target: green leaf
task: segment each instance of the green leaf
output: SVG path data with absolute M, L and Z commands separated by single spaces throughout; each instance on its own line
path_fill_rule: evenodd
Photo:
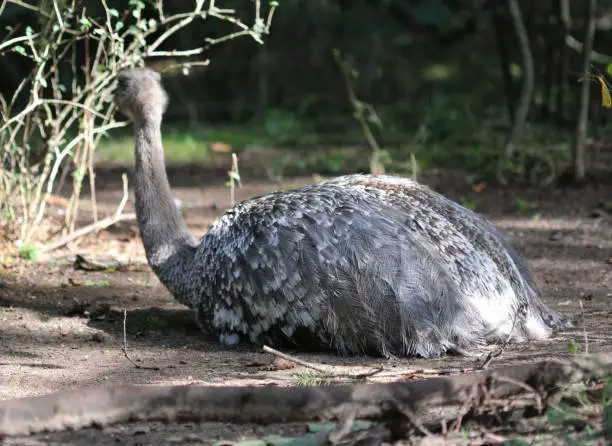
M 128 4 L 129 6 L 133 6 L 138 9 L 144 9 L 145 5 L 145 3 L 140 0 L 129 0 Z
M 34 32 L 33 33 L 33 29 L 29 26 L 27 26 L 25 30 L 26 37 L 27 36 L 32 36 Z
M 25 56 L 26 54 L 25 48 L 23 46 L 19 45 L 18 45 L 13 48 L 14 51 Z
M 112 8 L 111 7 L 108 11 L 110 15 L 117 18 L 119 17 L 119 13 L 116 9 Z
M 278 7 L 279 5 L 279 1 L 276 1 L 274 0 L 269 2 L 270 6 L 274 7 Z
M 83 17 L 79 19 L 79 24 L 83 30 L 88 30 L 92 27 L 92 23 L 87 17 Z

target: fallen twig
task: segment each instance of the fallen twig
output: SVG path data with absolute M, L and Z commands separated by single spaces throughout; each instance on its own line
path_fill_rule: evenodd
M 450 429 L 453 433 L 459 433 L 465 416 L 467 414 L 474 408 L 477 403 L 479 399 L 479 393 L 476 388 L 473 388 L 471 393 L 468 396 L 464 402 L 459 412 Z
M 81 428 L 94 425 L 100 427 L 137 420 L 144 421 L 175 421 L 253 423 L 265 424 L 317 420 L 343 420 L 355 410 L 355 419 L 388 421 L 408 413 L 416 415 L 443 406 L 463 403 L 471 393 L 485 391 L 489 398 L 502 398 L 526 392 L 524 387 L 511 382 L 501 382 L 500 377 L 523 383 L 541 394 L 552 394 L 560 389 L 560 385 L 608 375 L 612 370 L 612 352 L 594 356 L 576 356 L 566 359 L 553 359 L 531 364 L 523 364 L 450 377 L 443 377 L 417 381 L 380 384 L 334 385 L 286 388 L 278 387 L 202 387 L 189 385 L 173 386 L 151 386 L 123 385 L 106 388 L 70 390 L 42 396 L 0 401 L 0 437 Z
M 81 228 L 77 230 L 57 241 L 49 244 L 41 248 L 41 253 L 49 252 L 59 248 L 71 242 L 92 232 L 104 229 L 117 223 L 123 221 L 136 220 L 136 213 L 129 213 L 127 214 L 123 214 L 117 217 L 111 216 L 105 218 L 87 226 Z
M 266 345 L 263 346 L 263 351 L 274 355 L 278 357 L 295 363 L 310 369 L 323 373 L 331 373 L 327 368 L 316 365 L 302 360 L 296 357 L 281 352 Z
M 383 367 L 379 367 L 371 371 L 359 374 L 338 373 L 329 368 L 319 366 L 302 360 L 298 358 L 276 350 L 266 345 L 263 346 L 263 351 L 274 355 L 285 360 L 290 361 L 321 373 L 330 374 L 332 377 L 358 379 L 363 379 L 377 374 L 383 371 Z
M 49 252 L 59 248 L 71 242 L 92 232 L 98 231 L 106 228 L 121 221 L 136 220 L 136 214 L 134 213 L 122 214 L 123 210 L 127 202 L 129 196 L 128 193 L 127 178 L 126 174 L 122 174 L 123 186 L 123 196 L 114 215 L 95 222 L 79 229 L 69 234 L 64 237 L 41 248 L 41 253 Z
M 532 393 L 534 396 L 537 411 L 541 414 L 544 409 L 544 404 L 541 395 L 534 388 L 523 382 L 504 376 L 496 376 L 495 379 L 500 382 L 509 383 L 523 388 L 527 392 Z
M 583 333 L 585 345 L 584 353 L 587 354 L 589 353 L 589 344 L 587 331 L 586 326 L 586 322 L 583 303 L 582 300 L 579 300 L 579 304 L 580 306 L 582 319 L 583 329 Z
M 157 371 L 161 370 L 161 367 L 155 366 L 147 366 L 138 364 L 129 356 L 127 342 L 127 311 L 124 307 L 123 314 L 124 312 L 123 323 L 123 346 L 122 350 L 126 359 L 136 367 L 136 368 L 150 370 L 157 370 Z
M 515 313 L 511 329 L 505 341 L 494 351 L 488 353 L 485 359 L 482 364 L 475 367 L 475 370 L 483 370 L 487 368 L 492 363 L 493 359 L 499 357 L 504 351 L 510 342 L 515 328 L 516 323 L 518 319 L 518 316 L 521 310 L 519 308 Z

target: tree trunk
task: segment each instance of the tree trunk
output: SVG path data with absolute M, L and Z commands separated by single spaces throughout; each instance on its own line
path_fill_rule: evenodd
M 588 121 L 590 89 L 591 59 L 591 54 L 595 32 L 595 20 L 597 0 L 589 0 L 585 23 L 586 23 L 586 30 L 583 49 L 583 75 L 585 79 L 582 83 L 580 106 L 576 129 L 573 154 L 574 168 L 574 181 L 579 182 L 584 180 L 586 175 L 585 158 L 585 151 L 584 144 L 586 137 Z
M 494 26 L 497 39 L 500 66 L 504 83 L 508 110 L 511 125 L 513 125 L 515 121 L 515 84 L 510 71 L 510 65 L 508 45 L 504 36 L 505 26 L 505 21 L 503 5 L 494 4 L 492 13 L 494 22 Z
M 558 13 L 561 27 L 561 35 L 558 43 L 560 50 L 560 64 L 557 83 L 559 89 L 557 99 L 557 114 L 562 124 L 568 121 L 569 80 L 568 82 L 570 68 L 569 63 L 569 49 L 566 42 L 566 39 L 570 32 L 571 24 L 571 13 L 569 0 L 559 0 L 559 9 Z
M 558 0 L 552 0 L 550 3 L 551 7 L 545 11 L 547 18 L 545 25 L 545 37 L 543 43 L 546 58 L 546 62 L 544 68 L 544 86 L 543 115 L 549 122 L 554 120 L 556 112 L 558 89 L 557 80 L 559 76 L 561 61 L 562 41 L 558 38 L 562 34 L 561 29 L 560 16 L 558 12 Z
M 516 142 L 521 135 L 532 101 L 534 86 L 534 67 L 530 44 L 526 29 L 522 18 L 518 0 L 508 0 L 508 6 L 510 14 L 515 30 L 520 48 L 522 58 L 523 74 L 523 84 L 514 122 L 513 127 L 507 140 L 504 149 L 504 154 L 506 158 L 511 158 L 514 154 Z

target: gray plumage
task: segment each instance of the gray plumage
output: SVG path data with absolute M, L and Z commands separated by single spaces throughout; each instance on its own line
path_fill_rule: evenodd
M 488 343 L 548 338 L 554 329 L 573 326 L 568 319 L 543 305 L 529 269 L 496 228 L 481 217 L 423 185 L 407 179 L 381 175 L 348 175 L 291 191 L 279 191 L 239 203 L 225 213 L 198 242 L 190 233 L 173 201 L 165 170 L 160 126 L 167 101 L 158 73 L 148 69 L 131 69 L 120 73 L 116 101 L 120 109 L 133 119 L 135 127 L 136 161 L 135 188 L 137 217 L 149 265 L 177 300 L 194 310 L 200 327 L 228 346 L 240 342 L 332 350 L 344 354 L 440 356 L 449 351 L 466 351 Z

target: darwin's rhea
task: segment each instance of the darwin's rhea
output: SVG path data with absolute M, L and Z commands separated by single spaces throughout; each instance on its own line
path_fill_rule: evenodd
M 274 345 L 288 344 L 311 349 L 331 349 L 341 354 L 402 355 L 438 356 L 450 351 L 468 351 L 486 343 L 547 338 L 555 328 L 571 326 L 568 319 L 544 306 L 525 262 L 506 244 L 501 233 L 484 219 L 439 194 L 411 180 L 389 176 L 348 175 L 295 190 L 275 192 L 237 204 L 216 221 L 200 241 L 193 237 L 174 203 L 165 169 L 160 126 L 168 98 L 155 71 L 141 67 L 120 72 L 116 100 L 119 109 L 133 120 L 135 129 L 135 194 L 137 218 L 148 261 L 157 276 L 177 300 L 194 310 L 199 325 L 227 346 L 241 342 Z

